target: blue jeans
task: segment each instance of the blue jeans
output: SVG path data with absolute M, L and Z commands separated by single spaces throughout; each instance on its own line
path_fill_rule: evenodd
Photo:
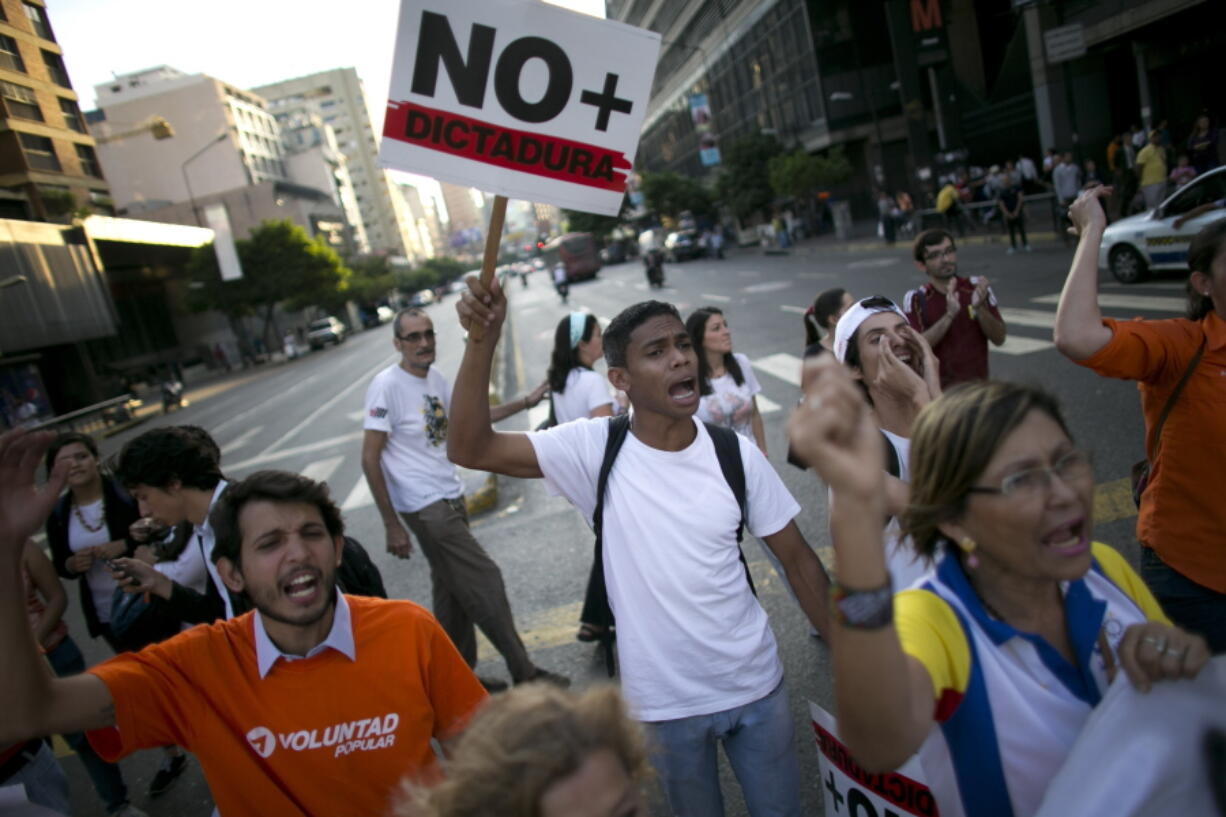
M 119 766 L 104 760 L 95 753 L 84 734 L 77 732 L 63 736 L 84 764 L 97 793 L 102 800 L 108 813 L 113 813 L 128 803 L 128 792 Z M 59 645 L 46 655 L 57 676 L 62 677 L 79 674 L 85 670 L 85 661 L 78 647 L 71 637 L 66 637 Z
M 27 799 L 31 803 L 43 806 L 55 812 L 65 815 L 70 815 L 70 804 L 68 780 L 63 770 L 48 745 L 44 742 L 37 753 L 21 770 L 3 782 L 5 786 L 24 785 Z
M 1226 653 L 1226 595 L 1207 588 L 1186 577 L 1162 561 L 1155 551 L 1148 547 L 1141 547 L 1141 576 L 1173 623 L 1186 630 L 1202 635 L 1214 654 Z
M 785 684 L 781 681 L 777 688 L 764 698 L 736 708 L 711 714 L 644 724 L 652 743 L 652 764 L 659 775 L 671 809 L 676 817 L 719 817 L 724 814 L 724 802 L 719 783 L 717 748 L 721 742 L 742 790 L 751 817 L 799 817 L 801 810 L 799 765 L 794 742 L 794 726 Z

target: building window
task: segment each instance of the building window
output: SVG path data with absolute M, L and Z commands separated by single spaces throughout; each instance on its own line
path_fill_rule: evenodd
M 25 67 L 18 48 L 17 43 L 14 39 L 6 35 L 0 35 L 0 68 L 4 68 L 16 72 L 25 73 Z
M 45 121 L 33 90 L 16 84 L 5 82 L 0 82 L 0 93 L 11 116 L 39 121 Z
M 61 171 L 61 165 L 55 154 L 52 141 L 48 138 L 26 133 L 18 133 L 19 140 L 28 164 L 30 168 L 42 170 Z
M 86 145 L 76 144 L 75 148 L 83 173 L 90 176 L 101 178 L 102 174 L 94 150 L 91 146 Z
M 60 97 L 59 102 L 60 108 L 67 127 L 79 133 L 85 134 L 87 132 L 82 122 L 78 106 L 76 102 Z
M 28 3 L 23 3 L 25 13 L 35 33 L 40 37 L 44 39 L 54 41 L 54 37 L 43 9 Z
M 70 88 L 71 85 L 67 71 L 61 56 L 49 51 L 43 50 L 42 53 L 44 62 L 48 70 L 50 76 L 53 82 L 62 87 Z

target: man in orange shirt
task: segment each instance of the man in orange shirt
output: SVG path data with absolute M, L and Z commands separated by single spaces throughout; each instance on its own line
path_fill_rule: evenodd
M 1101 186 L 1082 192 L 1069 214 L 1081 237 L 1058 307 L 1055 328 L 1055 343 L 1066 356 L 1102 375 L 1138 381 L 1146 427 L 1146 453 L 1151 464 L 1149 480 L 1141 496 L 1136 536 L 1142 545 L 1141 574 L 1170 619 L 1184 629 L 1204 635 L 1213 653 L 1226 653 L 1226 507 L 1221 500 L 1221 474 L 1226 461 L 1226 338 L 1226 221 L 1202 229 L 1189 246 L 1189 304 L 1187 319 L 1118 321 L 1102 317 L 1097 301 L 1097 258 L 1107 220 L 1101 204 L 1112 190 Z M 1155 443 L 1149 443 L 1169 401 L 1171 407 Z
M 228 487 L 209 518 L 218 535 L 213 557 L 228 589 L 249 596 L 256 610 L 212 626 L 199 626 L 138 653 L 122 654 L 80 676 L 52 680 L 39 658 L 25 618 L 19 568 L 22 543 L 38 528 L 62 486 L 65 474 L 56 472 L 40 490 L 34 487 L 34 471 L 50 436 L 16 431 L 0 437 L 0 645 L 8 665 L 0 676 L 0 700 L 6 700 L 6 716 L 0 724 L 0 746 L 37 735 L 87 730 L 98 754 L 111 761 L 140 748 L 176 743 L 197 754 L 220 812 L 226 815 L 366 815 L 383 813 L 403 776 L 428 779 L 437 773 L 429 741 L 454 736 L 487 694 L 430 613 L 410 602 L 344 596 L 336 592 L 335 575 L 343 547 L 343 523 L 323 484 L 286 472 L 262 471 Z

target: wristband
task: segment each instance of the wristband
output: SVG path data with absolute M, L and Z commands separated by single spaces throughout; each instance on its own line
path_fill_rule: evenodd
M 885 584 L 877 588 L 866 590 L 858 590 L 844 587 L 836 582 L 831 587 L 831 608 L 833 616 L 841 626 L 852 629 L 875 630 L 889 626 L 893 621 L 893 592 L 891 580 L 887 578 Z

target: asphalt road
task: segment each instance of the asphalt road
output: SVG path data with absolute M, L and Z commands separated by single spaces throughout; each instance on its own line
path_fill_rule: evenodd
M 630 263 L 604 269 L 596 281 L 572 286 L 569 306 L 563 306 L 541 273 L 526 288 L 511 282 L 512 326 L 501 351 L 508 397 L 543 380 L 555 324 L 570 309 L 586 309 L 607 320 L 628 304 L 651 297 L 672 300 L 684 315 L 700 305 L 718 305 L 729 317 L 736 351 L 749 356 L 759 377 L 770 458 L 804 509 L 798 521 L 810 544 L 828 561 L 824 486 L 784 462 L 786 412 L 797 399 L 803 310 L 822 289 L 841 285 L 858 297 L 879 293 L 897 298 L 922 280 L 903 245 L 848 252 L 804 244 L 785 257 L 738 250 L 723 261 L 702 260 L 667 266 L 667 288 L 648 293 L 640 264 Z M 390 325 L 355 335 L 339 347 L 223 380 L 190 393 L 191 405 L 104 442 L 104 453 L 115 452 L 126 439 L 159 423 L 195 423 L 209 429 L 221 444 L 226 475 L 239 478 L 262 468 L 289 469 L 327 481 L 344 510 L 348 532 L 365 544 L 382 571 L 390 595 L 430 605 L 428 567 L 418 554 L 405 563 L 384 553 L 383 528 L 362 479 L 359 461 L 363 396 L 372 375 L 395 360 Z M 1104 380 L 1064 359 L 1051 344 L 1051 321 L 1072 252 L 1058 245 L 1008 257 L 1000 245 L 964 247 L 959 272 L 989 276 L 1009 326 L 1009 342 L 990 358 L 993 376 L 1041 384 L 1061 398 L 1074 436 L 1095 452 L 1099 484 L 1096 537 L 1119 547 L 1135 562 L 1134 512 L 1125 487 L 1129 466 L 1143 455 L 1143 428 L 1134 384 Z M 539 665 L 571 676 L 580 686 L 605 680 L 603 661 L 596 650 L 573 637 L 591 553 L 591 532 L 565 501 L 547 496 L 541 482 L 500 478 L 497 507 L 473 520 L 475 534 L 502 567 L 520 630 Z M 808 635 L 808 625 L 765 562 L 757 542 L 746 541 L 746 554 L 779 642 L 796 719 L 806 790 L 806 814 L 822 814 L 821 789 L 806 700 L 831 708 L 833 693 L 826 647 Z M 194 762 L 174 790 L 153 801 L 145 793 L 161 754 L 148 750 L 122 762 L 135 804 L 151 813 L 202 817 L 212 811 L 207 788 Z M 1115 316 L 1174 317 L 1182 310 L 1182 283 L 1171 279 L 1126 288 L 1103 279 L 1104 313 Z M 437 366 L 453 378 L 463 344 L 451 298 L 428 308 L 439 333 Z M 78 760 L 64 757 L 73 785 L 74 815 L 104 815 Z M 89 641 L 71 588 L 69 626 L 91 662 L 107 657 L 105 645 Z M 483 643 L 480 673 L 507 677 L 497 653 Z M 544 404 L 529 416 L 520 414 L 504 422 L 506 429 L 524 429 L 543 418 Z M 728 815 L 746 814 L 735 785 L 727 775 Z M 483 475 L 469 474 L 465 482 L 475 489 Z

